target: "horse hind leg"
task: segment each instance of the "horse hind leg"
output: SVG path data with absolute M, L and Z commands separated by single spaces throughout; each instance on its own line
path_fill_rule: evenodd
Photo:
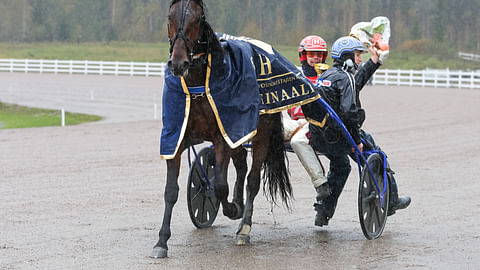
M 242 218 L 237 231 L 235 241 L 236 245 L 245 245 L 250 243 L 250 235 L 252 223 L 253 209 L 253 203 L 255 198 L 258 193 L 260 186 L 260 173 L 263 160 L 266 155 L 266 151 L 263 151 L 254 145 L 253 148 L 253 157 L 252 166 L 249 174 L 248 174 L 246 190 L 246 203 Z
M 267 151 L 269 143 L 270 129 L 264 128 L 269 124 L 264 118 L 260 118 L 256 136 L 252 139 L 252 162 L 250 171 L 247 178 L 246 195 L 246 203 L 242 218 L 237 231 L 235 241 L 235 245 L 245 245 L 250 243 L 250 235 L 252 223 L 253 209 L 253 202 L 259 191 L 261 179 L 260 174 L 264 160 L 267 156 Z
M 259 191 L 261 178 L 260 173 L 263 165 L 265 168 L 265 180 L 268 185 L 269 196 L 274 204 L 277 192 L 279 192 L 284 203 L 288 208 L 288 201 L 291 195 L 291 186 L 289 181 L 288 172 L 285 163 L 285 154 L 283 140 L 283 129 L 281 123 L 280 114 L 270 115 L 270 119 L 265 117 L 260 119 L 258 133 L 254 138 L 252 147 L 253 155 L 252 167 L 248 176 L 247 191 L 247 197 L 246 204 L 243 216 L 238 228 L 237 235 L 235 240 L 237 245 L 244 245 L 249 243 L 252 223 L 253 209 L 253 203 L 255 198 Z

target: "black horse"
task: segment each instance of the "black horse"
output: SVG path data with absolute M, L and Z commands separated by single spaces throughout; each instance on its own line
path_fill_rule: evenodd
M 266 189 L 269 197 L 274 203 L 278 192 L 287 207 L 291 194 L 291 187 L 285 162 L 285 154 L 283 138 L 283 130 L 280 113 L 268 114 L 262 114 L 259 119 L 256 135 L 252 139 L 252 152 L 253 159 L 246 186 L 247 198 L 244 206 L 244 180 L 247 173 L 246 151 L 242 146 L 231 149 L 224 139 L 218 125 L 217 120 L 206 96 L 198 96 L 191 100 L 190 111 L 187 125 L 183 139 L 173 159 L 167 159 L 167 179 L 164 198 L 165 206 L 163 221 L 159 235 L 159 239 L 153 250 L 151 257 L 158 258 L 167 257 L 167 242 L 171 235 L 170 224 L 173 207 L 178 198 L 178 179 L 181 153 L 190 146 L 202 141 L 209 141 L 213 143 L 216 155 L 217 173 L 214 189 L 216 198 L 221 202 L 224 215 L 232 219 L 242 218 L 237 232 L 236 245 L 243 245 L 249 243 L 254 201 L 260 187 L 261 172 L 263 168 Z M 167 66 L 174 76 L 183 77 L 187 86 L 201 86 L 205 85 L 209 55 L 214 58 L 223 56 L 224 52 L 218 39 L 206 19 L 202 0 L 173 0 L 170 4 L 168 19 L 168 32 L 170 43 L 170 57 Z M 227 201 L 229 189 L 227 181 L 227 169 L 231 157 L 237 172 L 232 204 Z

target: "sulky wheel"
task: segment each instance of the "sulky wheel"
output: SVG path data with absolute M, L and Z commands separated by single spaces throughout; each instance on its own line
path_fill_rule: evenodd
M 194 225 L 198 228 L 206 228 L 211 226 L 216 218 L 219 207 L 220 201 L 216 199 L 214 192 L 215 172 L 215 153 L 214 149 L 210 147 L 206 147 L 199 152 L 197 156 L 199 163 L 196 158 L 192 164 L 188 177 L 187 196 L 187 204 L 190 217 Z M 204 172 L 206 173 L 209 181 L 210 181 L 210 186 L 205 178 Z M 204 167 L 202 172 L 202 170 L 200 166 Z
M 363 233 L 367 239 L 374 239 L 379 237 L 382 233 L 386 223 L 389 201 L 389 187 L 390 189 L 389 181 L 385 181 L 387 186 L 382 206 L 380 203 L 380 195 L 383 191 L 384 187 L 384 163 L 382 155 L 375 153 L 368 157 L 367 162 L 371 169 L 378 184 L 379 190 L 378 192 L 370 171 L 367 166 L 364 166 L 359 186 L 358 195 L 358 206 L 360 222 Z

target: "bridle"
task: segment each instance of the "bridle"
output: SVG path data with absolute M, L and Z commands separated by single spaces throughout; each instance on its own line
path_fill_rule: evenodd
M 183 40 L 187 51 L 187 55 L 189 63 L 193 63 L 193 61 L 205 55 L 205 57 L 209 49 L 208 37 L 206 41 L 201 40 L 203 36 L 204 32 L 204 28 L 206 23 L 206 17 L 204 12 L 203 5 L 200 5 L 202 9 L 202 14 L 200 18 L 200 29 L 197 41 L 193 41 L 186 36 L 184 32 L 184 27 L 186 14 L 190 4 L 190 0 L 186 0 L 186 3 L 184 7 L 184 0 L 180 0 L 181 4 L 181 17 L 177 31 L 174 37 L 170 40 L 170 21 L 168 24 L 168 34 L 170 46 L 170 55 L 172 54 L 174 45 L 176 41 L 180 38 Z M 206 45 L 206 50 L 202 50 L 202 45 Z M 189 43 L 192 44 L 192 50 L 188 45 Z M 169 6 L 171 7 L 175 2 L 171 2 L 173 3 Z

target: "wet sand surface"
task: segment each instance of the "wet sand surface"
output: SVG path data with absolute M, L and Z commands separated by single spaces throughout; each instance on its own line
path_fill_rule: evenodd
M 66 110 L 104 115 L 106 119 L 100 123 L 75 126 L 0 130 L 0 269 L 379 269 L 477 269 L 480 262 L 480 168 L 480 94 L 479 90 L 380 86 L 367 86 L 362 92 L 362 102 L 367 112 L 365 127 L 387 153 L 398 182 L 400 195 L 410 195 L 413 201 L 409 208 L 389 217 L 382 236 L 375 240 L 366 240 L 361 232 L 357 209 L 358 171 L 352 161 L 352 172 L 338 204 L 336 214 L 327 227 L 313 226 L 315 212 L 312 206 L 315 193 L 306 173 L 294 155 L 289 153 L 291 177 L 295 199 L 291 211 L 279 206 L 273 208 L 260 192 L 255 201 L 251 245 L 239 247 L 234 245 L 234 237 L 239 222 L 227 219 L 220 212 L 213 226 L 202 230 L 196 229 L 190 220 L 186 203 L 186 182 L 188 171 L 185 152 L 179 179 L 180 192 L 172 220 L 172 236 L 169 242 L 169 259 L 152 259 L 148 256 L 157 240 L 163 213 L 163 193 L 166 175 L 165 161 L 159 159 L 160 120 L 153 120 L 153 104 L 161 99 L 162 78 L 21 74 L 0 73 L 0 100 L 33 106 L 56 108 L 64 104 Z M 234 173 L 230 168 L 229 182 L 233 185 Z M 89 98 L 92 87 L 95 93 L 94 101 Z

